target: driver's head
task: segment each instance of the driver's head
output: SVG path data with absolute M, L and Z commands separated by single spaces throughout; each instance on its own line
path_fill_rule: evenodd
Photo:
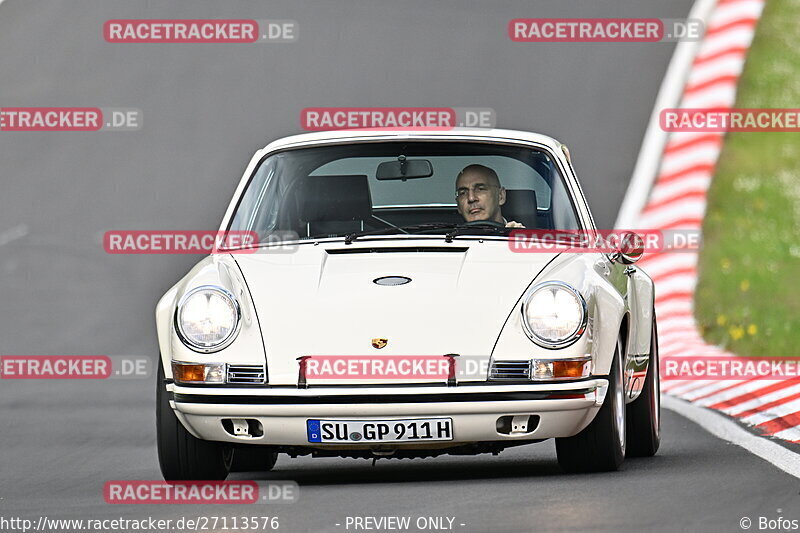
M 506 202 L 506 191 L 501 185 L 496 172 L 492 169 L 483 165 L 473 164 L 467 166 L 458 174 L 455 186 L 458 211 L 467 222 L 486 220 L 502 223 L 504 222 L 500 206 Z

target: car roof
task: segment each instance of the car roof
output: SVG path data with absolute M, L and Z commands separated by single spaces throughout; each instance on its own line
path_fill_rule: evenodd
M 357 142 L 383 140 L 391 141 L 400 139 L 417 140 L 436 140 L 441 139 L 495 141 L 512 141 L 533 142 L 547 146 L 557 153 L 560 149 L 561 143 L 553 138 L 545 135 L 529 132 L 515 130 L 476 128 L 454 128 L 446 130 L 405 130 L 401 129 L 361 130 L 356 129 L 338 130 L 298 134 L 278 139 L 270 143 L 261 152 L 266 153 L 287 148 L 292 148 L 321 143 L 336 142 Z

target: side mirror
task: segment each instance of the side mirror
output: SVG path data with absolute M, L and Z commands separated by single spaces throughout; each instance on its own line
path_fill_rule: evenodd
M 618 260 L 624 264 L 631 264 L 636 262 L 643 256 L 645 243 L 643 238 L 636 233 L 628 231 L 620 234 L 616 248 L 616 250 L 612 255 L 613 260 Z

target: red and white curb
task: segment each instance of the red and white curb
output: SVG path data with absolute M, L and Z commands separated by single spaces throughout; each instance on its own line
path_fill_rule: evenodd
M 650 183 L 632 183 L 617 225 L 621 227 L 662 230 L 677 229 L 701 231 L 706 208 L 706 196 L 723 143 L 723 133 L 678 133 L 661 134 L 661 140 L 646 139 L 643 148 L 656 163 L 652 169 Z M 678 77 L 681 85 L 680 96 L 671 103 L 660 95 L 653 116 L 666 107 L 691 108 L 733 108 L 737 85 L 765 0 L 721 0 L 709 9 L 705 0 L 699 0 L 697 9 L 707 9 L 706 34 L 682 73 L 668 72 L 667 76 Z M 700 406 L 717 410 L 752 426 L 761 434 L 800 443 L 800 379 L 773 380 L 748 380 L 662 380 L 662 391 Z M 704 341 L 697 328 L 693 313 L 693 301 L 697 278 L 698 253 L 687 252 L 655 254 L 643 257 L 640 264 L 656 283 L 656 311 L 658 318 L 661 360 L 669 357 L 735 356 Z M 635 194 L 646 200 L 637 207 Z M 653 146 L 660 147 L 660 154 L 654 154 Z M 659 125 L 651 119 L 650 129 Z M 644 162 L 637 161 L 638 171 Z M 662 93 L 670 91 L 662 86 Z

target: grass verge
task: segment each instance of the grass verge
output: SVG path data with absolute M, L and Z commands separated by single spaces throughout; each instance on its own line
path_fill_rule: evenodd
M 707 341 L 744 356 L 800 356 L 800 133 L 758 132 L 757 133 L 728 133 L 709 193 L 695 304 L 695 315 L 699 328 Z M 800 0 L 772 0 L 766 3 L 739 85 L 736 108 L 800 108 Z

